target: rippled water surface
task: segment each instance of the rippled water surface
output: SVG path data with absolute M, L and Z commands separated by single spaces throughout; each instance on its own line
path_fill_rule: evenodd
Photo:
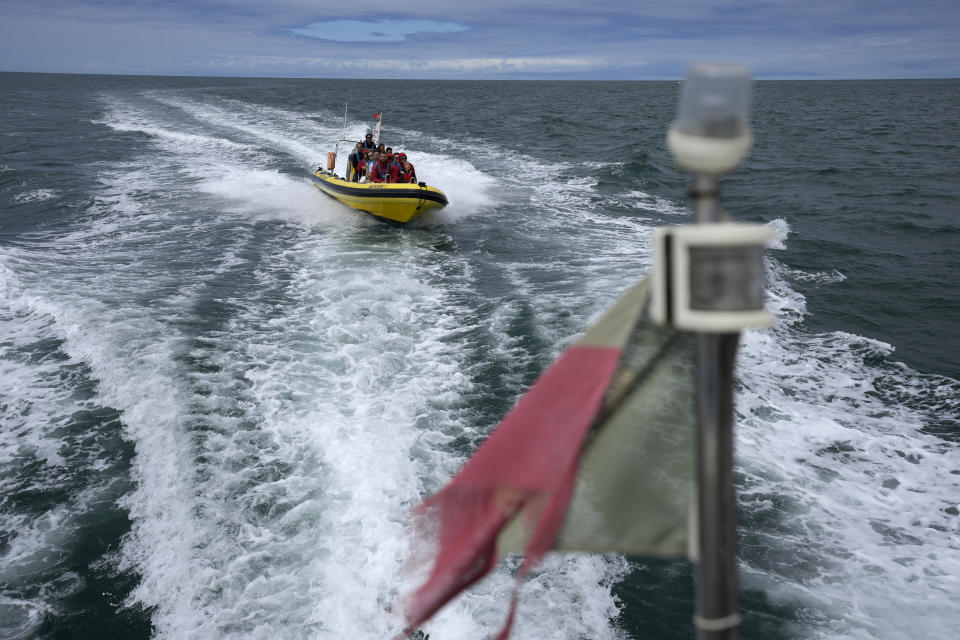
M 651 228 L 685 222 L 686 177 L 675 170 L 662 142 L 678 96 L 678 83 L 253 80 L 0 74 L 0 638 L 266 638 L 389 638 L 401 628 L 397 600 L 412 585 L 405 571 L 410 507 L 444 483 L 542 370 L 612 299 L 649 269 Z M 768 254 L 768 305 L 779 317 L 773 330 L 745 333 L 739 358 L 737 454 L 744 638 L 951 638 L 960 618 L 960 424 L 958 263 L 960 190 L 958 81 L 865 82 L 760 82 L 755 88 L 755 149 L 740 171 L 724 181 L 724 204 L 737 219 L 769 224 L 777 237 Z M 524 586 L 514 638 L 692 638 L 693 582 L 688 561 L 628 559 L 613 555 L 552 557 Z M 451 205 L 407 228 L 387 227 L 326 197 L 307 178 L 344 130 L 344 101 L 350 101 L 345 133 L 359 138 L 375 111 L 384 111 L 385 142 L 408 152 L 420 178 L 445 190 Z M 425 627 L 433 640 L 489 637 L 500 626 L 512 586 L 510 567 L 502 567 Z

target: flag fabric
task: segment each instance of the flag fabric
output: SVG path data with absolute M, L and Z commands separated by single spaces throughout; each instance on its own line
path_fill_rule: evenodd
M 374 119 L 376 123 L 375 129 L 375 133 L 374 137 L 377 144 L 379 144 L 380 140 L 382 125 L 382 111 L 374 114 Z
M 690 336 L 651 323 L 645 318 L 650 289 L 646 280 L 633 287 L 571 346 L 534 384 L 447 486 L 424 502 L 416 511 L 436 531 L 437 553 L 429 578 L 405 602 L 408 630 L 413 631 L 460 592 L 487 574 L 504 554 L 524 552 L 506 623 L 497 638 L 508 636 L 521 582 L 548 550 L 612 551 L 648 555 L 682 555 L 686 552 L 693 469 L 693 348 Z

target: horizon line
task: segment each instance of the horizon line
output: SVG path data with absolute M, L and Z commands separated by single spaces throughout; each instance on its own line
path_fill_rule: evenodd
M 212 75 L 185 73 L 111 73 L 55 71 L 14 71 L 0 69 L 0 73 L 9 74 L 63 75 L 80 76 L 121 77 L 190 78 L 221 79 L 306 80 L 388 81 L 392 80 L 411 81 L 448 81 L 557 82 L 664 82 L 683 81 L 685 77 L 631 78 L 614 79 L 535 77 L 526 78 L 506 77 L 394 77 L 300 76 L 268 75 Z M 868 81 L 959 80 L 960 76 L 861 77 L 812 77 L 774 76 L 752 77 L 753 81 L 829 82 L 834 81 Z

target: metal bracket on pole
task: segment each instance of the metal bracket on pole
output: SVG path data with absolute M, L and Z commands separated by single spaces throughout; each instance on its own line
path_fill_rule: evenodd
M 683 330 L 719 333 L 735 331 L 750 327 L 765 327 L 773 324 L 773 316 L 763 308 L 763 251 L 773 232 L 763 225 L 741 224 L 729 222 L 708 223 L 659 228 L 655 230 L 654 245 L 655 256 L 651 316 L 656 322 Z

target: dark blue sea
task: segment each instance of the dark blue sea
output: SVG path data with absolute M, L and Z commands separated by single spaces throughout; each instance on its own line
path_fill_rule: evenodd
M 538 374 L 621 292 L 649 271 L 652 228 L 691 221 L 684 201 L 689 179 L 675 168 L 663 142 L 679 96 L 678 82 L 516 82 L 284 80 L 0 74 L 0 638 L 68 640 L 387 639 L 401 629 L 398 600 L 413 585 L 406 567 L 411 507 L 448 480 Z M 723 180 L 723 203 L 734 219 L 768 225 L 776 237 L 766 256 L 768 304 L 778 317 L 775 328 L 745 333 L 738 358 L 736 464 L 740 530 L 740 601 L 745 639 L 948 639 L 960 626 L 960 81 L 756 82 L 752 116 L 756 145 L 741 170 Z M 693 637 L 694 573 L 688 560 L 611 556 L 552 556 L 523 587 L 514 637 L 520 640 L 680 639 Z M 382 110 L 385 143 L 408 152 L 420 179 L 445 190 L 451 205 L 407 228 L 388 227 L 325 196 L 308 179 L 345 128 L 356 139 Z M 513 580 L 503 566 L 424 627 L 431 640 L 489 639 L 503 621 Z

